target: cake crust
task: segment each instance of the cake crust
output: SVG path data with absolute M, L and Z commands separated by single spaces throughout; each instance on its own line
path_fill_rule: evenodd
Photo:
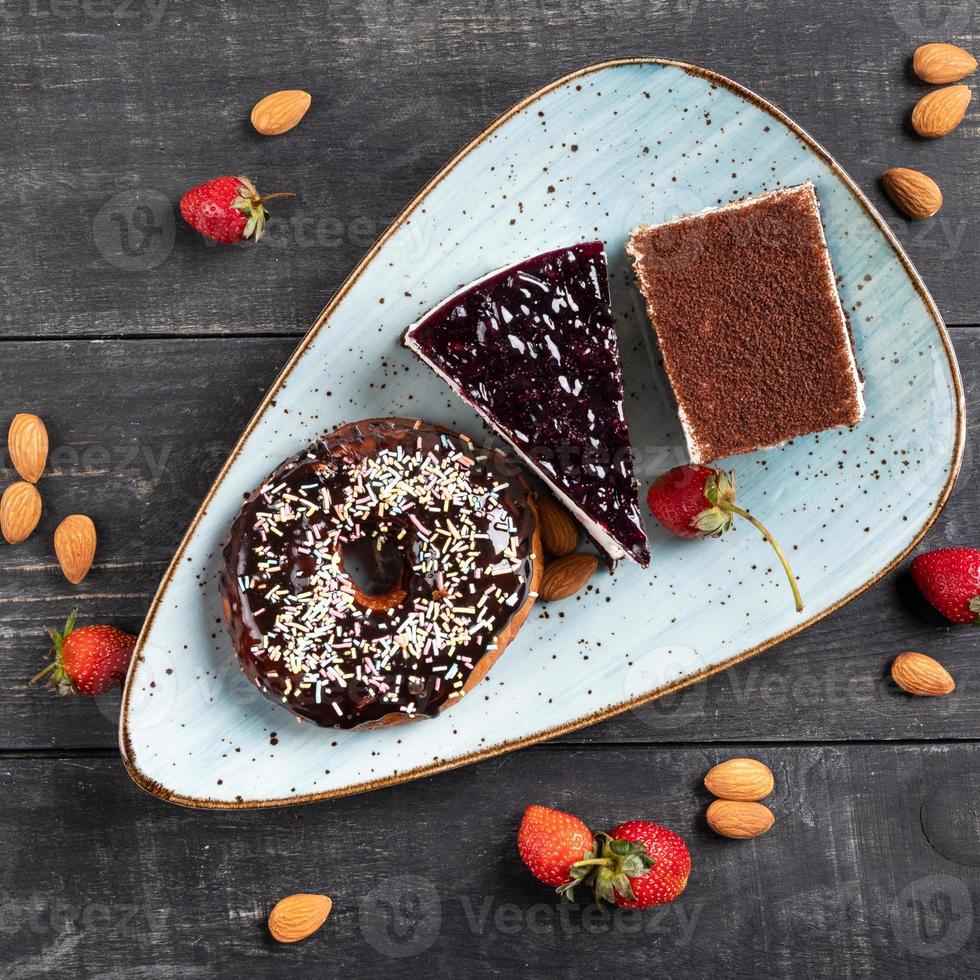
M 779 445 L 794 437 L 858 423 L 864 414 L 862 384 L 845 315 L 838 294 L 812 183 L 780 190 L 656 226 L 639 226 L 630 235 L 628 247 L 675 395 L 692 462 L 701 463 Z

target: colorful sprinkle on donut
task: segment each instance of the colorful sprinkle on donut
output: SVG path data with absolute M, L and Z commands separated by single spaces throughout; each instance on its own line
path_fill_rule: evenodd
M 285 462 L 246 500 L 226 548 L 222 587 L 229 627 L 243 670 L 262 693 L 317 724 L 343 728 L 433 715 L 459 698 L 480 660 L 496 651 L 501 633 L 532 597 L 534 516 L 526 488 L 509 458 L 430 425 L 397 420 L 373 420 L 346 426 L 322 437 L 303 453 Z

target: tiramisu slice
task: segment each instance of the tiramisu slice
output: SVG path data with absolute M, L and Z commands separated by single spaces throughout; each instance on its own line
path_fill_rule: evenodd
M 863 387 L 846 317 L 838 295 L 813 185 L 807 182 L 651 227 L 644 225 L 633 230 L 627 245 L 659 344 L 693 462 L 699 463 L 779 445 L 795 437 L 859 422 L 864 413 Z
M 645 567 L 650 558 L 640 512 L 627 424 L 617 340 L 610 305 L 605 251 L 602 242 L 594 241 L 548 252 L 494 272 L 457 291 L 405 332 L 404 342 L 503 437 L 573 513 L 613 563 L 625 556 Z

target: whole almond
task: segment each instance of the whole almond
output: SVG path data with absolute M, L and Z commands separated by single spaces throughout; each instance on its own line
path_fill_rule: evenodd
M 762 804 L 755 802 L 735 801 L 719 799 L 712 802 L 707 809 L 707 821 L 712 830 L 724 837 L 736 839 L 750 839 L 765 833 L 774 825 L 774 817 L 770 810 Z
M 905 214 L 914 219 L 921 220 L 931 217 L 941 208 L 943 201 L 942 193 L 935 181 L 924 173 L 906 168 L 891 168 L 883 173 L 881 178 L 884 189 L 895 205 Z
M 548 553 L 557 558 L 566 556 L 574 551 L 578 544 L 579 538 L 578 527 L 566 510 L 549 496 L 542 496 L 537 499 L 537 506 L 542 542 Z
M 70 515 L 59 524 L 54 535 L 54 545 L 57 558 L 67 580 L 76 586 L 86 577 L 92 565 L 96 549 L 97 538 L 95 526 L 91 519 L 84 515 Z
M 965 49 L 949 43 L 930 43 L 918 47 L 913 56 L 913 70 L 920 79 L 930 84 L 946 84 L 958 81 L 970 74 L 977 68 L 978 61 Z
M 571 597 L 584 587 L 597 569 L 598 559 L 595 555 L 584 553 L 575 553 L 555 560 L 546 566 L 539 587 L 539 597 L 546 601 L 557 601 Z
M 23 479 L 35 484 L 42 474 L 46 463 L 49 445 L 47 430 L 43 422 L 36 414 L 20 413 L 13 418 L 8 431 L 8 450 L 15 469 Z
M 273 908 L 268 919 L 268 927 L 273 938 L 282 943 L 293 943 L 305 939 L 319 929 L 330 914 L 332 907 L 332 900 L 325 895 L 299 893 L 281 899 Z
M 279 135 L 292 129 L 301 121 L 311 105 L 311 94 L 301 90 L 283 90 L 268 95 L 255 104 L 251 113 L 251 121 L 253 126 L 260 134 L 268 136 Z
M 963 119 L 973 94 L 967 85 L 952 85 L 931 92 L 921 98 L 912 112 L 912 125 L 917 134 L 926 138 L 937 138 L 946 135 L 956 128 Z
M 705 776 L 704 785 L 711 794 L 724 800 L 743 801 L 757 801 L 769 795 L 774 787 L 774 778 L 770 769 L 759 761 L 749 758 L 734 758 L 714 766 Z
M 931 697 L 947 695 L 955 691 L 955 682 L 947 670 L 936 660 L 924 654 L 916 652 L 905 652 L 896 657 L 891 666 L 891 675 L 895 683 L 903 690 L 912 695 Z
M 0 499 L 0 528 L 5 539 L 11 544 L 17 544 L 28 538 L 38 524 L 42 509 L 42 500 L 36 488 L 31 483 L 19 481 L 7 487 Z

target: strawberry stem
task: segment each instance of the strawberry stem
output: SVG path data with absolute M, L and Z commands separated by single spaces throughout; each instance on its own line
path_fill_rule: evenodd
M 726 503 L 725 508 L 749 521 L 763 536 L 767 540 L 774 550 L 787 576 L 793 595 L 797 612 L 802 612 L 804 605 L 793 571 L 782 549 L 768 530 L 763 524 L 746 511 L 733 503 Z
M 571 867 L 578 868 L 589 866 L 600 865 L 605 866 L 611 864 L 608 858 L 599 857 L 601 858 L 584 859 L 574 863 Z
M 294 197 L 297 195 L 293 192 L 277 192 L 272 194 L 261 196 L 259 199 L 262 204 L 264 204 L 272 200 L 289 197 Z
M 33 685 L 38 683 L 58 667 L 58 662 L 52 662 L 45 667 L 28 682 Z

